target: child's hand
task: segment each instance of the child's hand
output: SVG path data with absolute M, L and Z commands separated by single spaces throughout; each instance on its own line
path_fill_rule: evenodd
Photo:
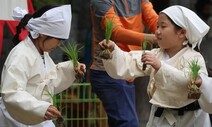
M 106 44 L 106 40 L 104 40 L 99 43 L 99 44 L 102 49 L 109 49 L 110 53 L 111 52 L 114 50 L 115 44 L 113 41 L 109 40 L 108 44 L 107 42 Z
M 79 70 L 83 72 L 84 73 L 86 73 L 86 65 L 82 63 L 79 63 Z
M 155 56 L 155 55 L 149 52 L 144 52 L 146 53 L 142 54 L 142 58 L 141 61 L 146 64 L 149 65 L 151 65 L 156 71 L 161 67 L 161 63 Z
M 78 66 L 76 67 L 74 67 L 74 69 L 76 73 L 75 77 L 79 83 L 80 82 L 83 80 L 83 79 L 86 72 L 86 65 L 82 63 L 79 63 L 78 61 Z
M 78 61 L 78 67 L 74 68 L 76 73 L 80 71 L 84 73 L 86 72 L 86 65 L 82 63 L 79 63 Z
M 55 106 L 51 105 L 50 105 L 45 114 L 44 119 L 47 120 L 51 120 L 56 118 L 60 116 L 61 116 L 61 114 L 57 109 Z
M 200 87 L 202 83 L 202 80 L 200 76 L 198 76 L 196 80 L 193 82 L 198 86 L 196 87 Z

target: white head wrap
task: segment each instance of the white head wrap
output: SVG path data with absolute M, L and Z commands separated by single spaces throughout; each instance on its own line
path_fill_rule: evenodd
M 31 18 L 26 26 L 27 29 L 30 33 L 33 39 L 34 39 L 38 38 L 39 34 L 43 34 L 49 36 L 62 39 L 68 39 L 69 37 L 71 25 L 71 20 L 72 16 L 71 11 L 71 5 L 65 5 L 57 7 L 56 7 L 49 10 L 44 13 L 41 17 L 35 18 Z M 13 11 L 13 18 L 17 20 L 21 20 L 27 13 L 27 11 L 22 9 L 18 7 L 16 7 Z
M 203 21 L 192 11 L 184 7 L 178 5 L 174 5 L 167 8 L 160 12 L 160 13 L 162 12 L 166 14 L 173 22 L 182 28 L 186 29 L 186 36 L 189 42 L 192 46 L 192 48 L 196 47 L 197 43 L 199 48 L 200 45 L 202 40 L 202 39 L 207 33 L 208 32 L 210 27 Z

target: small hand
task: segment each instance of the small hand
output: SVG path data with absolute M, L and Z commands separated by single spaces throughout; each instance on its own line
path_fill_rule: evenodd
M 78 63 L 78 67 L 76 69 L 75 67 L 75 72 L 82 71 L 80 72 L 86 73 L 86 65 L 82 63 Z
M 202 80 L 200 76 L 198 76 L 196 80 L 193 82 L 198 86 L 196 87 L 200 87 L 202 83 Z
M 75 78 L 79 81 L 77 82 L 81 82 L 83 79 L 86 72 L 86 65 L 82 63 L 79 63 L 78 61 L 78 66 L 76 67 L 74 67 L 74 69 L 76 73 Z
M 161 67 L 161 63 L 160 60 L 158 60 L 155 56 L 155 55 L 150 52 L 146 52 L 142 54 L 142 59 L 141 60 L 144 64 L 151 65 L 156 71 Z
M 115 44 L 113 41 L 109 40 L 108 44 L 106 41 L 107 40 L 102 40 L 104 41 L 99 42 L 100 47 L 103 49 L 109 49 L 110 53 L 111 52 L 114 50 Z
M 47 110 L 44 117 L 45 120 L 51 120 L 56 118 L 60 116 L 61 116 L 61 114 L 57 109 L 55 106 L 51 105 L 50 105 Z
M 78 66 L 74 68 L 74 71 L 77 73 L 81 73 L 84 77 L 84 75 L 86 71 L 86 65 L 82 63 L 79 63 L 78 61 Z

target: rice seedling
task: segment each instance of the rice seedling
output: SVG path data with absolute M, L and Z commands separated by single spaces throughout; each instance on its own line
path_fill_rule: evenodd
M 81 82 L 84 77 L 84 74 L 80 69 L 78 65 L 79 64 L 78 59 L 79 61 L 78 54 L 83 47 L 79 47 L 79 45 L 77 43 L 71 42 L 66 45 L 62 43 L 61 50 L 65 52 L 69 60 L 72 60 L 74 67 L 75 71 L 77 72 L 75 76 L 77 81 L 80 82 Z
M 141 44 L 142 49 L 143 53 L 144 54 L 146 50 L 151 50 L 153 48 L 153 44 L 150 43 L 146 40 L 144 40 Z M 146 70 L 147 65 L 145 64 L 144 63 L 142 69 L 143 71 Z
M 113 19 L 107 19 L 106 17 L 106 28 L 105 35 L 106 43 L 108 43 L 110 39 L 112 32 L 112 31 L 114 27 L 113 23 Z M 107 49 L 104 49 L 104 50 L 100 52 L 100 57 L 102 57 L 104 59 L 110 59 L 111 57 L 111 51 L 110 53 L 109 49 L 105 48 Z
M 65 121 L 63 117 L 61 116 L 59 116 L 56 120 L 56 127 L 65 127 Z
M 56 125 L 54 126 L 59 127 L 65 127 L 65 121 L 63 117 L 62 116 L 61 114 L 60 117 L 59 115 L 55 121 L 57 122 L 55 123 Z M 49 95 L 52 99 L 53 101 L 53 105 L 58 108 L 59 107 L 56 95 L 52 95 L 47 89 L 47 91 Z M 60 96 L 61 96 L 61 94 L 57 94 Z
M 188 97 L 190 99 L 199 99 L 200 95 L 201 95 L 201 91 L 200 90 L 197 86 L 194 81 L 196 80 L 199 74 L 200 66 L 198 63 L 198 60 L 197 59 L 195 60 L 196 59 L 192 60 L 189 64 L 190 71 L 191 81 L 188 86 L 189 90 Z
M 141 43 L 143 52 L 144 54 L 147 47 L 147 41 L 145 39 L 144 42 L 142 44 Z M 146 70 L 147 65 L 145 64 L 144 63 L 142 69 L 143 71 Z

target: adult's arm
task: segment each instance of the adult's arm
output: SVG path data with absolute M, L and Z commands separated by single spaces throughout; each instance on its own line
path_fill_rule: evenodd
M 120 21 L 127 17 L 119 17 L 115 11 L 112 0 L 92 0 L 92 2 L 91 3 L 94 11 L 93 11 L 95 16 L 101 18 L 101 26 L 104 30 L 106 27 L 105 22 L 106 18 L 108 19 L 112 19 L 115 27 L 114 28 L 110 39 L 116 42 L 120 42 L 129 45 L 135 45 L 140 46 L 141 42 L 144 41 L 145 37 L 150 39 L 153 37 L 152 35 L 143 33 L 142 30 L 138 31 L 136 31 L 130 28 L 126 28 L 122 22 Z M 153 32 L 155 32 L 156 28 L 156 25 L 158 20 L 158 16 L 155 11 L 154 11 L 151 3 L 147 1 L 147 2 L 142 1 L 142 11 L 138 14 L 136 15 L 134 15 L 144 19 L 141 20 L 144 20 L 146 26 Z M 128 21 L 133 23 L 130 25 L 136 25 L 133 21 L 129 20 Z M 139 25 L 142 25 L 141 21 L 140 23 L 138 22 L 138 27 L 140 27 Z

